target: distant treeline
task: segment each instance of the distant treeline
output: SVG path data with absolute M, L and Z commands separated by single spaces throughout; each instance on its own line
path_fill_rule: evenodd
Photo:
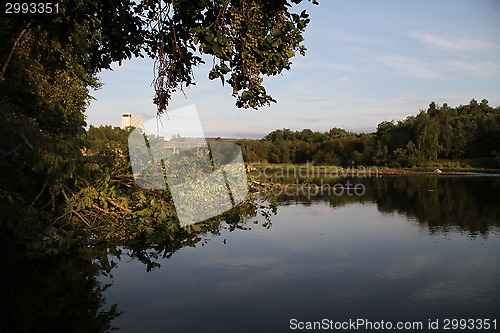
M 316 132 L 309 129 L 294 131 L 287 129 L 279 129 L 269 133 L 262 140 L 239 140 L 246 162 L 293 163 L 299 164 L 309 162 L 323 164 L 344 166 L 353 165 L 373 165 L 397 167 L 408 167 L 421 166 L 438 159 L 490 158 L 490 166 L 500 166 L 500 107 L 494 108 L 488 105 L 488 101 L 484 99 L 479 103 L 474 99 L 468 104 L 452 108 L 445 104 L 440 107 L 432 102 L 427 110 L 421 110 L 417 116 L 410 116 L 401 121 L 385 121 L 380 123 L 375 133 L 354 133 L 338 128 L 333 128 L 326 132 Z

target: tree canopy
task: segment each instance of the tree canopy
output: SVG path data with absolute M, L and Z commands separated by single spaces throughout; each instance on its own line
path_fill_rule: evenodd
M 195 83 L 193 75 L 193 67 L 203 63 L 202 54 L 213 56 L 213 64 L 208 78 L 218 79 L 231 85 L 237 106 L 257 108 L 275 101 L 266 91 L 262 84 L 264 75 L 275 75 L 290 67 L 292 58 L 297 52 L 303 55 L 305 51 L 302 34 L 310 20 L 306 11 L 294 13 L 289 9 L 303 0 L 145 0 L 136 2 L 128 0 L 91 1 L 64 0 L 58 2 L 58 12 L 46 13 L 2 14 L 0 59 L 2 65 L 1 80 L 13 80 L 20 68 L 27 68 L 22 62 L 28 52 L 35 51 L 43 57 L 36 61 L 43 66 L 54 71 L 80 68 L 79 78 L 92 77 L 99 71 L 110 67 L 110 63 L 134 57 L 149 56 L 155 60 L 155 73 L 154 86 L 156 93 L 154 100 L 160 114 L 165 111 L 173 93 Z M 29 38 L 35 38 L 38 45 L 33 45 L 27 50 L 22 47 Z M 317 0 L 308 0 L 317 5 Z
M 274 101 L 262 85 L 264 76 L 278 74 L 291 67 L 291 59 L 296 53 L 305 54 L 302 34 L 309 21 L 307 12 L 294 13 L 292 7 L 303 0 L 84 0 L 59 0 L 49 13 L 46 6 L 29 6 L 17 13 L 0 12 L 0 155 L 0 201 L 4 203 L 0 207 L 0 234 L 3 246 L 27 245 L 32 248 L 64 249 L 75 240 L 123 239 L 150 235 L 156 231 L 168 235 L 181 232 L 169 193 L 139 189 L 130 178 L 131 173 L 126 142 L 129 131 L 107 128 L 85 130 L 85 110 L 91 100 L 90 90 L 101 86 L 97 75 L 113 63 L 134 57 L 149 56 L 155 60 L 154 101 L 160 114 L 165 111 L 173 93 L 195 83 L 192 68 L 203 63 L 203 55 L 213 57 L 209 78 L 231 85 L 237 106 L 258 108 Z

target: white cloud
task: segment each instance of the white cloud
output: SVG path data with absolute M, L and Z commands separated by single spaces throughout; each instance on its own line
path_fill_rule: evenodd
M 441 78 L 441 73 L 439 67 L 433 64 L 426 62 L 420 60 L 415 58 L 405 56 L 397 55 L 388 55 L 380 58 L 379 57 L 379 61 L 388 66 L 392 68 L 401 76 L 413 78 L 432 79 Z
M 474 38 L 455 36 L 451 34 L 443 35 L 421 31 L 413 31 L 407 35 L 418 41 L 426 48 L 428 52 L 427 56 L 432 57 L 434 69 L 437 68 L 450 73 L 465 75 L 480 79 L 493 78 L 498 76 L 500 72 L 500 43 L 496 40 L 489 40 L 481 36 Z
M 498 52 L 500 48 L 499 44 L 485 39 L 471 38 L 463 38 L 448 36 L 440 36 L 433 34 L 420 31 L 413 31 L 407 35 L 417 40 L 429 48 L 452 52 L 482 52 L 480 53 Z
M 478 78 L 483 79 L 491 77 L 492 78 L 498 77 L 500 73 L 500 60 L 494 61 L 482 61 L 480 62 L 466 61 L 455 59 L 456 60 L 451 59 L 449 60 L 442 60 L 441 62 L 447 69 L 455 71 Z
M 436 79 L 443 79 L 450 74 L 464 75 L 479 79 L 497 78 L 500 73 L 500 45 L 484 39 L 475 39 L 443 37 L 429 33 L 419 32 L 413 32 L 408 35 L 418 40 L 424 44 L 430 50 L 428 54 L 422 55 L 418 58 L 401 55 L 388 55 L 379 58 L 379 61 L 395 70 L 400 76 L 413 78 Z

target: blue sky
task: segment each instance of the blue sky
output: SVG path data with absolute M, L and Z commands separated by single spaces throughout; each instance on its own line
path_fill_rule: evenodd
M 297 7 L 297 12 L 305 8 L 310 14 L 311 22 L 305 34 L 306 56 L 294 58 L 292 68 L 281 75 L 264 79 L 266 89 L 279 103 L 255 111 L 235 108 L 230 87 L 222 87 L 219 81 L 208 81 L 209 65 L 195 69 L 197 86 L 185 90 L 187 98 L 180 93 L 173 97 L 171 110 L 192 104 L 196 105 L 206 136 L 249 138 L 259 138 L 278 128 L 297 130 L 308 128 L 323 132 L 335 126 L 358 132 L 371 132 L 384 120 L 400 120 L 410 115 L 415 115 L 433 101 L 439 104 L 447 103 L 451 106 L 466 104 L 473 98 L 480 100 L 485 98 L 495 107 L 500 105 L 500 0 L 385 1 L 337 1 L 321 0 L 318 7 L 306 2 Z M 93 93 L 95 99 L 87 111 L 87 124 L 120 126 L 122 113 L 141 115 L 146 119 L 154 117 L 156 110 L 152 102 L 153 63 L 148 59 L 133 59 L 102 73 L 103 88 Z

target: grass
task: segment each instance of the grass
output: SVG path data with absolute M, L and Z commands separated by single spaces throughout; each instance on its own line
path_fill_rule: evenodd
M 486 157 L 476 158 L 460 159 L 452 160 L 442 159 L 435 161 L 430 161 L 422 164 L 421 167 L 440 168 L 452 168 L 456 169 L 467 168 L 497 168 L 499 167 L 497 163 L 494 158 Z

